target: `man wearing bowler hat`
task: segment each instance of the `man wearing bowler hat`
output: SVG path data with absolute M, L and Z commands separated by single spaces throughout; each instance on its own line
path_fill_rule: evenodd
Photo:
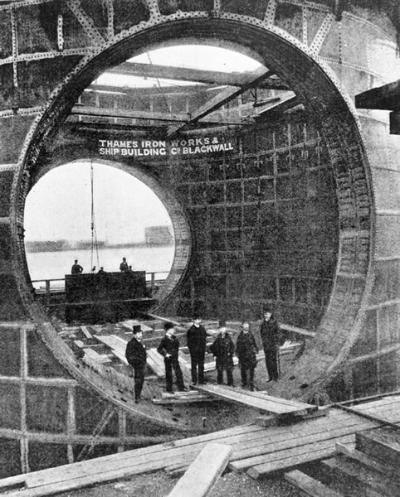
M 216 339 L 210 347 L 210 350 L 216 358 L 217 378 L 217 384 L 223 384 L 223 371 L 226 371 L 228 386 L 234 386 L 233 381 L 233 369 L 234 367 L 233 358 L 235 347 L 231 337 L 227 330 L 225 320 L 219 320 L 219 334 Z
M 135 397 L 136 404 L 140 401 L 142 389 L 143 388 L 147 354 L 145 347 L 142 343 L 142 331 L 140 325 L 133 325 L 133 338 L 128 342 L 125 355 L 129 365 L 133 367 L 134 371 Z
M 179 362 L 179 341 L 175 335 L 175 329 L 173 323 L 168 322 L 164 325 L 165 335 L 162 339 L 157 349 L 157 350 L 164 358 L 166 378 L 166 392 L 173 393 L 173 381 L 172 370 L 174 370 L 176 379 L 176 383 L 179 391 L 185 391 L 183 377 Z

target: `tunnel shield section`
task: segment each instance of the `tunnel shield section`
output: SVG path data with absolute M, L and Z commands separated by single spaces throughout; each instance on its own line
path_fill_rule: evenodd
M 25 268 L 23 246 L 20 236 L 24 199 L 29 186 L 29 176 L 38 168 L 44 144 L 54 137 L 60 123 L 66 116 L 81 91 L 105 68 L 120 62 L 150 43 L 168 41 L 173 33 L 175 39 L 210 38 L 228 43 L 239 43 L 245 48 L 255 53 L 290 86 L 315 122 L 327 151 L 337 193 L 338 223 L 338 240 L 337 261 L 330 298 L 318 327 L 315 339 L 307 345 L 303 356 L 295 363 L 293 371 L 282 379 L 276 391 L 289 395 L 311 395 L 314 388 L 327 379 L 346 355 L 360 332 L 365 301 L 370 289 L 369 269 L 373 227 L 373 202 L 368 165 L 356 118 L 351 104 L 335 82 L 331 72 L 314 56 L 312 51 L 284 32 L 259 20 L 238 15 L 220 12 L 217 17 L 209 17 L 208 13 L 187 13 L 179 12 L 167 17 L 154 17 L 152 21 L 120 34 L 119 39 L 100 49 L 97 54 L 88 57 L 71 72 L 68 78 L 54 94 L 42 116 L 38 118 L 27 138 L 13 186 L 13 201 L 11 214 L 12 248 L 14 254 L 19 292 L 31 316 L 38 320 L 47 321 L 45 317 L 32 301 Z M 52 332 L 49 324 L 43 332 L 46 341 L 54 351 L 57 341 L 54 336 L 47 340 Z M 192 253 L 198 269 L 202 270 L 205 263 L 197 253 Z M 170 167 L 162 179 L 169 175 L 169 183 L 176 181 Z M 220 296 L 220 285 L 226 289 L 226 280 L 221 280 L 215 289 Z M 226 298 L 215 309 L 219 314 L 226 302 Z M 61 363 L 69 362 L 58 354 Z M 70 370 L 79 375 L 73 365 Z M 193 216 L 188 222 L 197 222 Z

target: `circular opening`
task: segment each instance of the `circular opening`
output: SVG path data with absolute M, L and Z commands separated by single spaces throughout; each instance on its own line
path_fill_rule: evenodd
M 40 178 L 28 194 L 25 209 L 25 245 L 30 276 L 37 295 L 44 295 L 53 299 L 65 290 L 65 275 L 69 273 L 75 259 L 83 268 L 83 273 L 117 272 L 124 256 L 132 271 L 145 271 L 149 294 L 155 294 L 165 281 L 172 267 L 175 249 L 172 222 L 167 210 L 157 195 L 140 180 L 120 169 L 93 161 L 77 161 L 53 169 Z M 57 305 L 49 308 L 57 312 Z
M 332 272 L 330 298 L 322 317 L 318 316 L 319 330 L 310 358 L 306 347 L 302 362 L 318 357 L 318 350 L 324 351 L 324 361 L 311 361 L 312 369 L 298 367 L 308 373 L 296 375 L 296 384 L 310 384 L 335 364 L 335 360 L 349 348 L 357 335 L 360 325 L 360 310 L 365 303 L 365 296 L 370 284 L 368 269 L 370 250 L 369 231 L 371 227 L 370 211 L 364 202 L 370 200 L 369 174 L 359 131 L 347 99 L 332 81 L 329 71 L 318 63 L 311 53 L 290 36 L 275 28 L 267 29 L 258 21 L 223 13 L 219 18 L 198 17 L 191 19 L 189 14 L 176 14 L 173 20 L 160 20 L 160 24 L 128 35 L 112 46 L 80 64 L 51 103 L 34 132 L 25 157 L 24 168 L 29 169 L 33 179 L 39 167 L 38 159 L 46 156 L 46 147 L 59 129 L 62 119 L 66 118 L 84 89 L 106 68 L 120 63 L 135 54 L 144 52 L 144 47 L 171 39 L 172 31 L 176 40 L 209 38 L 230 44 L 239 42 L 246 52 L 258 54 L 257 59 L 265 62 L 265 67 L 280 79 L 284 85 L 295 93 L 295 106 L 303 106 L 307 118 L 313 119 L 336 181 L 338 209 L 337 223 L 340 260 Z M 199 277 L 196 281 L 206 289 L 208 302 L 218 302 L 210 311 L 217 311 L 229 301 L 229 295 L 222 291 L 236 286 L 232 281 L 227 285 L 227 278 L 214 279 L 213 265 L 216 259 L 200 253 L 197 233 L 193 243 L 196 257 L 191 259 L 194 266 L 199 263 L 210 271 L 211 279 Z M 213 230 L 220 233 L 211 249 L 223 253 L 227 271 L 237 268 L 236 287 L 247 290 L 243 278 L 246 265 L 240 255 L 246 251 L 236 250 L 234 237 L 229 236 L 230 229 L 219 230 Z M 255 164 L 251 155 L 251 138 L 245 147 L 242 139 L 239 160 L 232 166 L 221 168 L 225 180 L 243 179 L 243 171 Z M 171 187 L 175 179 L 171 167 L 160 172 L 153 163 L 149 168 L 154 175 Z M 228 190 L 225 185 L 222 189 L 224 197 L 222 213 L 225 220 L 232 219 L 226 205 Z M 248 307 L 254 314 L 258 314 L 264 302 L 253 298 Z M 299 264 L 306 260 L 311 270 L 317 258 L 311 260 L 301 250 L 297 254 Z M 187 133 L 198 130 L 199 117 L 184 125 Z M 287 281 L 288 296 L 296 304 L 294 281 Z M 191 300 L 190 281 L 188 287 L 181 289 L 180 298 Z M 193 192 L 209 202 L 209 190 L 204 191 L 200 189 Z M 262 259 L 275 261 L 282 257 L 290 260 L 282 250 L 275 250 L 275 259 Z M 300 156 L 307 159 L 309 151 L 304 145 L 298 147 Z M 16 212 L 23 207 L 24 195 L 22 188 L 16 207 Z M 244 300 L 231 301 L 231 310 L 239 309 Z M 280 285 L 274 287 L 275 301 L 280 301 Z M 282 220 L 274 211 L 268 219 Z M 289 209 L 294 217 L 299 210 L 296 206 Z M 234 257 L 228 259 L 224 256 L 227 251 L 234 253 Z M 241 123 L 243 136 L 248 136 L 246 127 Z M 277 167 L 275 155 L 271 163 L 275 172 Z M 304 215 L 303 219 L 312 224 L 315 220 Z M 23 188 L 24 184 L 20 175 L 18 186 Z M 290 162 L 292 149 L 289 143 L 290 152 L 286 156 Z M 350 206 L 347 200 L 349 196 L 355 200 Z M 195 219 L 199 224 L 204 217 L 200 215 Z M 357 176 L 357 189 L 351 182 Z M 256 198 L 260 188 L 255 181 Z M 284 192 L 287 186 L 283 181 L 280 187 Z M 338 327 L 342 332 L 341 337 L 336 336 Z M 307 242 L 315 239 L 311 232 Z M 241 244 L 244 236 L 243 229 L 240 233 Z M 289 105 L 288 112 L 293 112 L 293 105 Z M 314 286 L 315 293 L 318 297 L 318 286 Z M 317 187 L 314 201 L 320 192 Z M 308 305 L 308 300 L 298 304 Z M 272 141 L 276 146 L 276 134 Z M 329 351 L 325 345 L 330 342 Z M 235 175 L 228 179 L 227 174 Z M 239 191 L 244 192 L 242 184 Z M 193 190 L 189 187 L 190 197 Z

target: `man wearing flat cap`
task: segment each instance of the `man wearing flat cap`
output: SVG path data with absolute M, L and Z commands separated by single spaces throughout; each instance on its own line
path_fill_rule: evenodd
M 234 386 L 233 381 L 233 369 L 234 367 L 233 358 L 235 347 L 231 337 L 227 330 L 225 320 L 219 320 L 219 334 L 214 342 L 210 347 L 210 350 L 216 358 L 217 380 L 218 385 L 223 383 L 223 371 L 226 371 L 228 386 Z
M 140 325 L 133 325 L 133 337 L 127 344 L 125 355 L 129 364 L 134 370 L 135 398 L 136 404 L 140 401 L 144 380 L 146 364 L 147 354 L 145 347 L 142 343 L 142 331 Z
M 194 316 L 193 324 L 187 332 L 187 344 L 191 358 L 191 370 L 192 384 L 196 385 L 198 380 L 199 384 L 204 384 L 204 363 L 206 348 L 207 333 L 205 329 L 201 324 L 201 320 L 199 316 Z
M 179 341 L 175 335 L 175 329 L 173 323 L 168 322 L 164 325 L 165 335 L 162 339 L 157 349 L 157 350 L 164 358 L 166 378 L 166 392 L 173 393 L 173 377 L 172 370 L 174 370 L 177 386 L 179 391 L 185 391 L 185 389 L 182 372 L 179 363 Z

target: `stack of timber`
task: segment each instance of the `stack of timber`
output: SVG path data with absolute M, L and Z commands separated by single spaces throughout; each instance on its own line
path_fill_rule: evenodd
M 391 427 L 383 427 L 368 431 L 356 433 L 354 448 L 338 443 L 336 445 L 336 453 L 334 457 L 322 461 L 315 467 L 304 472 L 297 470 L 290 472 L 285 475 L 286 480 L 307 495 L 315 497 L 343 497 L 349 495 L 359 496 L 364 495 L 393 497 L 400 494 L 400 429 L 395 429 Z
M 235 471 L 246 471 L 248 475 L 256 479 L 289 469 L 307 463 L 334 456 L 337 442 L 354 447 L 356 433 L 379 427 L 383 422 L 366 419 L 363 415 L 372 416 L 384 421 L 400 424 L 400 396 L 389 396 L 380 400 L 362 404 L 353 408 L 354 413 L 344 412 L 336 408 L 331 408 L 326 416 L 308 420 L 284 427 L 280 426 L 272 427 L 267 431 L 269 436 L 268 442 L 264 438 L 265 447 L 261 438 L 249 448 L 240 450 L 238 454 L 233 453 L 229 467 Z
M 374 438 L 371 434 L 371 430 L 382 427 L 382 422 L 371 418 L 372 416 L 393 423 L 400 423 L 400 394 L 367 403 L 352 408 L 357 412 L 347 412 L 332 406 L 326 416 L 305 420 L 286 426 L 274 426 L 266 428 L 253 424 L 244 425 L 216 432 L 107 456 L 77 463 L 0 480 L 0 491 L 7 492 L 7 497 L 34 497 L 50 495 L 86 486 L 159 470 L 184 472 L 195 459 L 203 448 L 210 442 L 232 446 L 228 468 L 237 471 L 245 471 L 254 478 L 291 470 L 306 463 L 318 461 L 335 456 L 337 443 L 345 446 L 345 450 L 362 452 L 365 457 L 370 457 L 381 450 L 381 463 L 397 468 L 400 462 L 393 449 L 394 443 L 388 435 L 383 436 L 383 430 L 375 430 Z M 400 440 L 396 432 L 396 452 Z M 398 491 L 390 496 L 400 495 Z M 345 495 L 358 495 L 347 492 Z

